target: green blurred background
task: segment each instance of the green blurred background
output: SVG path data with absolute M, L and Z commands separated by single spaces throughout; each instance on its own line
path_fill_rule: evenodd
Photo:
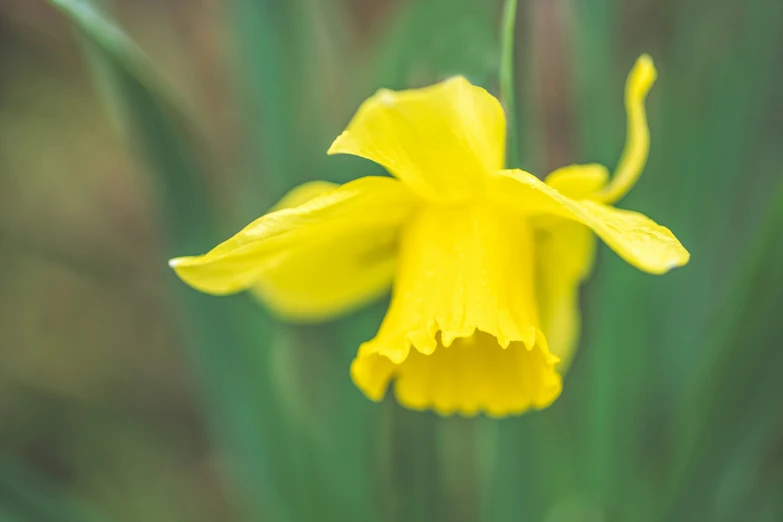
M 458 73 L 497 94 L 502 2 L 481 0 L 1 0 L 0 5 L 0 521 L 281 521 L 538 521 L 551 522 L 654 521 L 783 521 L 783 2 L 776 0 L 520 0 L 517 16 L 515 69 L 521 167 L 539 173 L 573 162 L 615 164 L 624 141 L 623 83 L 636 57 L 646 51 L 655 59 L 660 75 L 648 102 L 652 139 L 651 160 L 637 187 L 619 206 L 641 211 L 673 229 L 692 254 L 691 264 L 664 277 L 645 276 L 602 247 L 594 275 L 583 291 L 584 329 L 581 345 L 560 399 L 548 410 L 503 420 L 447 418 L 402 410 L 391 399 L 373 405 L 350 382 L 347 369 L 359 343 L 373 336 L 386 307 L 383 301 L 331 324 L 282 324 L 245 296 L 220 299 L 202 296 L 182 285 L 165 265 L 169 256 L 203 252 L 267 209 L 285 190 L 312 178 L 340 182 L 383 171 L 354 157 L 326 158 L 325 151 L 363 99 L 380 87 L 422 86 Z

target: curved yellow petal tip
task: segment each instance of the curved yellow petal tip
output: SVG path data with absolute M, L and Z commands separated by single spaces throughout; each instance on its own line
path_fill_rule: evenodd
M 650 55 L 645 53 L 638 58 L 629 76 L 627 84 L 628 93 L 627 97 L 631 98 L 644 97 L 649 91 L 657 78 L 657 72 L 653 60 Z
M 637 60 L 634 67 L 643 67 L 647 69 L 652 69 L 654 75 L 655 71 L 654 62 L 651 56 L 647 53 L 642 53 Z
M 657 72 L 652 59 L 648 54 L 643 54 L 637 60 L 627 78 L 625 90 L 625 103 L 627 115 L 627 135 L 625 147 L 611 183 L 594 196 L 595 200 L 610 204 L 619 200 L 633 187 L 640 175 L 646 163 L 649 154 L 650 138 L 646 112 L 644 104 L 647 96 L 657 77 Z
M 338 136 L 332 144 L 327 151 L 327 155 L 334 155 L 348 152 L 346 151 L 345 143 L 350 139 L 350 135 L 349 131 L 344 131 Z

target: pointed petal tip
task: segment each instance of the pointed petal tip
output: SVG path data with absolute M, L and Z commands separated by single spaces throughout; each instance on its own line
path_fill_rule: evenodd
M 662 273 L 666 273 L 676 268 L 682 267 L 688 264 L 690 260 L 690 254 L 683 246 L 682 250 L 676 258 L 673 258 Z
M 178 257 L 174 258 L 168 260 L 168 266 L 176 270 L 180 268 L 198 266 L 202 260 L 203 256 L 186 256 L 182 257 Z
M 466 77 L 460 74 L 456 74 L 445 79 L 443 83 L 449 83 L 453 82 L 456 83 L 460 83 L 464 85 L 474 86 Z
M 396 101 L 396 97 L 394 91 L 386 88 L 381 88 L 376 91 L 375 96 L 380 104 L 389 107 L 395 105 Z
M 690 255 L 688 251 L 683 248 L 685 247 L 680 247 L 679 251 L 666 261 L 662 261 L 654 265 L 648 266 L 636 266 L 639 268 L 653 275 L 664 275 L 675 269 L 687 265 L 690 259 Z
M 345 153 L 345 148 L 343 145 L 344 141 L 348 138 L 348 131 L 343 131 L 334 141 L 327 151 L 327 155 L 331 156 L 343 153 Z

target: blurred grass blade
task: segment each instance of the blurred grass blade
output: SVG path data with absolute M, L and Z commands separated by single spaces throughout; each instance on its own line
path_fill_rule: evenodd
M 249 157 L 246 167 L 252 184 L 264 186 L 264 191 L 250 190 L 253 198 L 261 200 L 257 208 L 268 208 L 287 188 L 286 175 L 289 171 L 293 132 L 291 119 L 288 110 L 295 98 L 287 87 L 287 70 L 297 70 L 297 67 L 287 67 L 285 37 L 288 33 L 285 29 L 286 5 L 268 0 L 235 0 L 229 4 L 231 28 L 229 32 L 239 60 L 238 75 L 239 93 L 243 108 L 248 112 L 243 121 L 245 133 L 251 144 L 247 153 Z M 263 173 L 263 179 L 259 179 L 259 173 Z M 253 220 L 257 215 L 248 217 Z
M 593 0 L 589 2 L 574 2 L 574 17 L 577 22 L 573 36 L 574 45 L 575 83 L 574 92 L 578 101 L 579 155 L 580 161 L 594 161 L 611 166 L 616 163 L 618 151 L 622 144 L 622 129 L 613 122 L 621 122 L 620 116 L 622 109 L 622 84 L 614 85 L 613 65 L 615 28 L 619 19 L 616 0 Z
M 109 521 L 104 517 L 99 517 L 93 512 L 87 510 L 62 494 L 54 490 L 52 486 L 17 463 L 6 458 L 0 458 L 0 521 L 49 522 L 90 522 Z
M 705 223 L 720 234 L 692 233 L 693 253 L 700 266 L 681 295 L 680 313 L 666 318 L 672 338 L 661 338 L 661 347 L 676 356 L 685 379 L 681 388 L 673 390 L 680 406 L 673 429 L 674 463 L 667 484 L 666 518 L 700 512 L 700 517 L 711 518 L 708 508 L 729 512 L 752 495 L 748 492 L 724 494 L 727 481 L 737 472 L 751 482 L 757 478 L 764 461 L 775 462 L 771 451 L 780 432 L 781 391 L 779 370 L 782 366 L 780 344 L 782 331 L 775 315 L 783 303 L 781 238 L 783 234 L 783 185 L 776 192 L 773 184 L 781 179 L 779 158 L 765 165 L 759 150 L 779 150 L 780 137 L 769 132 L 769 107 L 775 105 L 776 87 L 780 85 L 779 44 L 783 31 L 783 4 L 752 0 L 739 6 L 732 2 L 718 2 L 698 32 L 684 16 L 674 45 L 689 41 L 688 52 L 679 55 L 672 76 L 682 84 L 672 87 L 691 97 L 669 106 L 667 142 L 670 162 L 661 170 L 680 185 L 680 190 L 665 189 L 667 194 L 679 195 L 681 222 L 695 229 Z M 733 29 L 716 50 L 714 30 L 721 27 Z M 695 119 L 681 109 L 695 104 L 706 114 Z M 677 344 L 670 341 L 684 332 L 686 323 L 691 325 L 691 338 Z M 717 307 L 708 305 L 716 294 L 725 296 Z M 693 3 L 692 16 L 705 16 L 697 3 Z M 752 216 L 744 224 L 736 219 L 743 214 Z M 703 194 L 708 183 L 710 197 L 693 197 Z M 760 209 L 770 209 L 765 222 Z M 746 96 L 751 84 L 754 96 Z M 768 204 L 768 193 L 776 195 Z M 691 136 L 685 144 L 681 136 Z
M 109 99 L 116 101 L 130 137 L 138 148 L 142 150 L 160 175 L 155 180 L 160 188 L 171 236 L 176 239 L 176 245 L 171 245 L 173 251 L 181 254 L 183 246 L 189 251 L 203 243 L 205 236 L 214 232 L 214 225 L 203 182 L 203 174 L 198 167 L 193 147 L 183 138 L 188 124 L 170 91 L 154 72 L 145 54 L 112 22 L 85 0 L 49 0 L 76 25 L 92 56 L 101 61 L 95 65 L 101 68 L 98 73 L 115 92 L 109 93 Z
M 422 86 L 458 74 L 464 75 L 475 84 L 489 87 L 496 82 L 499 59 L 497 26 L 494 21 L 494 7 L 491 2 L 476 2 L 472 0 L 408 0 L 403 2 L 379 41 L 376 52 L 372 56 L 372 68 L 373 88 L 383 87 L 396 89 Z
M 783 181 L 772 203 L 772 210 L 733 295 L 726 301 L 721 319 L 714 324 L 722 325 L 714 338 L 713 359 L 703 366 L 704 370 L 694 378 L 690 396 L 686 398 L 679 417 L 682 430 L 677 446 L 679 450 L 673 476 L 670 481 L 672 501 L 663 520 L 698 514 L 712 515 L 704 509 L 714 505 L 715 484 L 704 477 L 733 476 L 722 472 L 734 465 L 746 468 L 745 476 L 754 476 L 776 456 L 781 426 L 780 413 L 783 409 L 783 381 L 780 376 L 783 360 L 779 340 L 783 338 L 783 322 L 771 320 L 769 313 L 783 310 Z M 740 431 L 724 428 L 733 425 L 744 426 Z M 730 506 L 722 506 L 721 511 L 731 512 Z
M 265 362 L 261 356 L 268 333 L 263 316 L 257 306 L 244 296 L 223 299 L 219 303 L 184 286 L 171 273 L 170 281 L 182 300 L 189 350 L 204 391 L 212 428 L 227 456 L 245 514 L 252 519 L 259 519 L 264 514 L 275 520 L 288 520 L 273 470 L 276 464 L 274 430 L 278 414 L 273 403 L 267 399 L 271 396 Z M 103 68 L 101 74 L 114 91 L 109 98 L 120 102 L 126 132 L 135 147 L 145 155 L 155 174 L 153 179 L 158 189 L 168 228 L 168 256 L 203 252 L 218 242 L 216 220 L 204 187 L 204 178 L 193 135 L 154 75 L 142 53 L 113 23 L 84 1 L 49 0 L 75 24 L 96 59 L 94 65 Z M 161 259 L 161 268 L 165 268 L 165 259 Z

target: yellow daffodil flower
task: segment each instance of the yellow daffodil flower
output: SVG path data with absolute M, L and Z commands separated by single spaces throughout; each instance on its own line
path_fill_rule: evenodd
M 354 382 L 371 400 L 380 401 L 393 380 L 398 401 L 406 407 L 469 415 L 481 412 L 500 417 L 550 405 L 561 392 L 561 374 L 572 355 L 579 331 L 578 288 L 590 271 L 594 255 L 594 232 L 631 265 L 658 275 L 688 262 L 689 254 L 669 230 L 641 214 L 610 206 L 631 188 L 646 162 L 650 141 L 643 102 L 657 74 L 650 58 L 645 55 L 638 60 L 628 79 L 625 97 L 628 120 L 627 144 L 612 182 L 603 165 L 573 165 L 553 171 L 544 182 L 522 170 L 504 170 L 505 116 L 498 99 L 459 76 L 427 88 L 397 92 L 382 90 L 366 101 L 327 153 L 357 155 L 383 165 L 394 177 L 365 177 L 340 186 L 324 182 L 308 183 L 290 192 L 275 208 L 205 255 L 172 259 L 171 265 L 182 280 L 202 292 L 219 295 L 250 289 L 279 314 L 298 319 L 321 320 L 343 313 L 393 289 L 390 308 L 375 338 L 362 345 L 350 369 Z

